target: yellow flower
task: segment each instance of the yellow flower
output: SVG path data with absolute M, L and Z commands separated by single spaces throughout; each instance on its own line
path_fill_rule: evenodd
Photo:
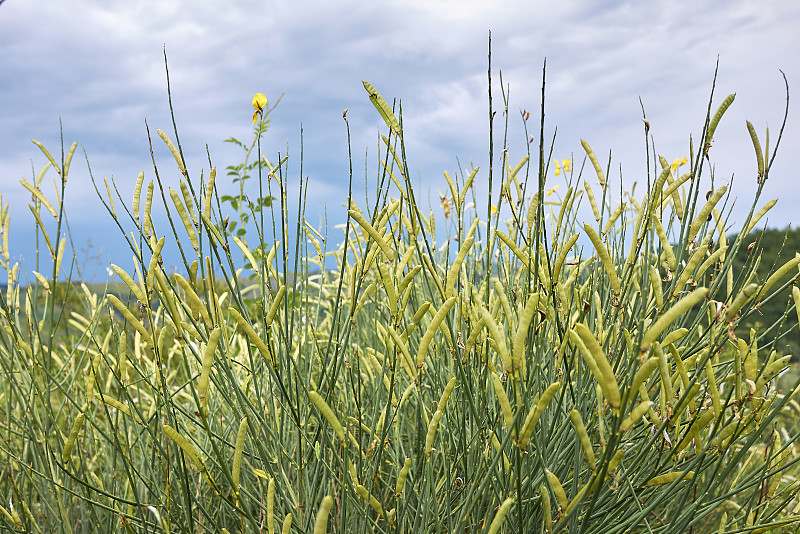
M 560 164 L 558 160 L 555 160 L 555 176 L 559 176 L 561 173 L 561 169 Z
M 676 158 L 670 166 L 673 172 L 675 172 L 679 166 L 681 166 L 687 163 L 688 161 L 686 157 L 681 158 Z
M 253 98 L 252 103 L 255 110 L 253 117 L 253 124 L 256 122 L 257 118 L 262 112 L 263 108 L 265 108 L 268 104 L 266 96 L 262 93 L 256 93 Z
M 562 164 L 565 172 L 570 172 L 572 171 L 571 166 L 571 158 L 570 158 L 563 160 Z
M 561 187 L 558 185 L 556 185 L 547 192 L 546 197 L 548 197 Z

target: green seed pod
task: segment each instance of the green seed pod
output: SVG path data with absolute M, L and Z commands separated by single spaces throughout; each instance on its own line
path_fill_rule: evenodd
M 570 415 L 571 420 L 578 436 L 583 451 L 593 472 L 596 468 L 596 460 L 592 445 L 586 428 L 582 420 L 580 413 L 575 409 L 573 409 Z
M 514 502 L 514 499 L 509 497 L 502 503 L 490 525 L 488 532 L 488 534 L 495 534 L 499 531 L 504 519 Z
M 365 486 L 359 484 L 356 487 L 356 491 L 361 498 L 368 502 L 368 503 L 380 516 L 384 516 L 382 506 L 378 500 L 367 490 Z
M 247 424 L 248 418 L 244 417 L 241 421 L 238 428 L 234 452 L 232 475 L 234 491 L 238 496 L 239 490 L 239 486 L 243 449 L 244 442 L 247 432 Z
M 764 284 L 756 297 L 757 301 L 761 300 L 772 286 L 800 264 L 800 253 L 796 253 L 795 257 L 784 264 L 771 275 Z
M 369 95 L 371 101 L 381 116 L 388 127 L 399 137 L 401 136 L 401 130 L 400 125 L 391 108 L 385 100 L 377 91 L 372 84 L 366 81 L 362 81 L 364 87 Z M 322 534 L 315 531 L 315 534 Z
M 723 115 L 733 102 L 736 95 L 734 93 L 727 96 L 723 101 L 710 121 L 706 134 L 705 141 L 706 147 L 710 144 L 716 129 Z
M 267 329 L 269 329 L 277 313 L 278 309 L 280 305 L 283 301 L 286 290 L 286 285 L 282 284 L 276 293 L 270 306 L 270 308 L 265 319 Z
M 694 471 L 683 472 L 682 470 L 678 472 L 672 472 L 656 476 L 647 481 L 643 486 L 651 486 L 667 484 L 673 482 L 685 474 L 682 480 L 692 480 L 694 476 Z
M 292 517 L 292 513 L 288 513 L 284 520 L 282 527 L 282 534 L 290 534 L 291 530 L 293 515 Z
M 762 217 L 777 203 L 777 199 L 774 199 L 766 203 L 753 217 L 744 231 L 739 234 L 743 236 L 748 235 Z
M 449 297 L 442 305 L 435 315 L 422 338 L 416 355 L 415 362 L 418 368 L 421 368 L 424 361 L 427 355 L 427 349 L 431 342 L 436 331 L 439 327 L 446 316 L 452 308 L 456 301 L 456 297 Z
M 514 336 L 512 344 L 512 367 L 515 371 L 521 368 L 523 361 L 526 343 L 525 343 L 530 325 L 537 310 L 540 298 L 538 293 L 532 293 L 529 297 L 519 317 L 519 323 L 517 331 Z
M 411 458 L 406 458 L 398 477 L 395 490 L 395 495 L 397 499 L 401 496 L 409 471 L 411 464 Z
M 273 365 L 275 365 L 274 359 L 268 347 L 258 334 L 242 315 L 235 309 L 228 307 L 228 310 L 230 314 L 245 333 L 252 343 L 254 343 L 261 354 Z
M 108 294 L 107 299 L 125 318 L 139 333 L 147 344 L 152 348 L 155 348 L 155 344 L 152 337 L 145 327 L 121 301 L 114 294 Z
M 165 434 L 179 446 L 201 472 L 205 474 L 206 470 L 204 465 L 197 451 L 191 443 L 171 426 L 166 424 L 161 426 Z
M 566 494 L 561 484 L 556 475 L 551 472 L 545 468 L 545 473 L 548 483 L 553 491 L 559 504 L 559 506 L 562 510 L 566 508 L 568 504 Z
M 624 203 L 620 203 L 614 210 L 610 215 L 604 226 L 602 230 L 602 235 L 606 235 L 613 226 L 623 211 L 628 206 Z
M 594 194 L 588 181 L 584 180 L 583 184 L 592 209 L 593 214 L 595 218 L 598 223 L 600 222 L 600 216 L 598 208 Z
M 465 240 L 460 249 L 456 257 L 448 271 L 445 284 L 446 296 L 451 298 L 455 293 L 454 286 L 456 282 L 461 266 L 466 255 L 471 248 L 474 242 L 474 237 L 471 236 Z
M 492 369 L 491 374 L 491 378 L 494 388 L 495 393 L 501 406 L 505 423 L 507 428 L 511 429 L 513 422 L 513 415 L 510 403 L 502 383 L 499 378 L 496 372 Z
M 615 293 L 620 294 L 622 293 L 621 286 L 619 279 L 608 251 L 594 228 L 587 224 L 585 224 L 584 229 L 594 245 L 595 249 L 600 260 L 609 277 L 609 280 Z
M 159 267 L 160 259 L 165 242 L 165 236 L 163 236 L 155 242 L 155 246 L 153 247 L 151 257 L 145 279 L 145 289 L 148 294 L 154 290 L 154 282 L 155 274 Z M 142 303 L 147 304 L 147 299 Z M 154 239 L 150 241 L 153 243 Z
M 206 217 L 210 219 L 211 215 L 211 205 L 213 194 L 215 182 L 216 172 L 216 167 L 212 167 L 209 175 L 209 179 L 206 185 L 204 200 L 203 205 L 203 213 Z
M 199 251 L 199 246 L 197 233 L 190 217 L 187 212 L 187 208 L 185 207 L 178 194 L 174 189 L 170 188 L 169 189 L 170 196 L 186 231 L 193 249 L 197 252 Z M 188 209 L 192 209 L 190 205 Z
M 658 309 L 663 309 L 664 304 L 662 282 L 657 270 L 656 267 L 651 265 L 648 271 L 649 278 L 653 291 Z
M 532 406 L 521 428 L 518 444 L 521 450 L 526 450 L 531 436 L 536 424 L 540 418 L 542 413 L 558 390 L 560 386 L 560 381 L 550 385 L 543 393 L 541 397 L 536 404 Z
M 151 209 L 154 186 L 153 180 L 148 183 L 145 201 L 142 229 L 145 238 L 149 239 L 151 235 L 152 229 Z
M 371 237 L 372 237 L 383 252 L 387 261 L 393 261 L 393 253 L 387 242 L 381 234 L 363 217 L 359 211 L 351 209 L 347 212 L 353 220 Z
M 495 234 L 509 248 L 520 261 L 523 267 L 528 268 L 531 264 L 531 260 L 529 256 L 517 246 L 515 242 L 509 237 L 505 233 L 498 229 Z
M 658 318 L 648 329 L 644 334 L 640 350 L 644 352 L 651 346 L 666 329 L 680 317 L 705 298 L 709 290 L 706 288 L 701 287 L 696 289 L 676 303 Z
M 649 410 L 653 403 L 650 400 L 642 402 L 636 406 L 622 423 L 619 429 L 620 433 L 624 433 L 636 424 Z
M 110 267 L 117 275 L 129 288 L 134 295 L 142 304 L 146 304 L 148 300 L 142 288 L 135 282 L 131 276 L 120 267 L 112 263 Z
M 689 242 L 693 240 L 699 231 L 707 221 L 708 217 L 717 203 L 727 191 L 728 185 L 726 184 L 721 187 L 714 192 L 692 222 L 685 242 Z
M 325 534 L 327 528 L 329 515 L 333 505 L 334 501 L 332 496 L 328 495 L 323 499 L 316 517 L 315 526 L 312 534 Z
M 542 504 L 544 516 L 544 526 L 546 534 L 550 534 L 552 527 L 552 522 L 551 503 L 550 494 L 548 489 L 546 485 L 542 484 L 540 487 L 540 492 L 542 500 Z
M 608 403 L 615 412 L 619 410 L 621 399 L 619 388 L 614 372 L 607 359 L 599 343 L 587 326 L 582 323 L 575 324 L 575 330 L 580 337 L 591 356 L 594 360 L 600 373 L 596 378 L 601 387 Z
M 755 151 L 757 160 L 758 176 L 759 180 L 764 177 L 765 171 L 765 163 L 761 145 L 757 135 L 754 127 L 750 121 L 746 121 L 747 127 L 749 133 L 754 146 Z
M 438 409 L 433 416 L 428 426 L 425 443 L 425 454 L 429 457 L 431 456 L 433 448 L 433 443 L 438 426 L 442 416 L 443 412 Z
M 597 174 L 601 187 L 604 188 L 606 183 L 604 174 L 602 169 L 596 157 L 588 143 L 584 140 L 581 141 L 582 146 L 586 152 Z
M 66 464 L 70 459 L 71 453 L 78 436 L 83 426 L 85 418 L 85 413 L 79 413 L 74 422 L 70 433 L 62 451 L 62 461 Z
M 330 425 L 341 442 L 345 442 L 345 436 L 344 429 L 333 411 L 324 399 L 315 391 L 309 391 L 308 394 L 312 403 L 321 413 L 328 423 Z
M 754 297 L 755 297 L 758 289 L 758 284 L 752 282 L 739 293 L 728 307 L 726 311 L 726 320 L 731 323 L 736 317 L 741 309 Z
M 552 273 L 552 279 L 554 283 L 559 279 L 559 276 L 567 255 L 574 245 L 580 235 L 576 233 L 571 236 L 566 242 L 561 249 L 554 265 Z
M 507 373 L 513 373 L 513 360 L 506 347 L 504 333 L 500 330 L 491 313 L 487 309 L 482 309 L 481 312 L 485 325 L 493 339 L 495 347 Z
M 163 130 L 157 129 L 158 134 L 166 144 L 173 156 L 183 176 L 186 177 L 187 175 L 186 169 L 182 158 L 178 150 L 171 140 Z
M 273 534 L 274 530 L 274 504 L 275 486 L 275 482 L 274 477 L 270 477 L 268 484 L 267 497 L 267 530 L 268 534 Z
M 206 346 L 203 351 L 201 371 L 197 387 L 197 393 L 201 406 L 206 407 L 207 393 L 210 376 L 210 372 L 221 335 L 221 329 L 218 325 L 211 332 Z

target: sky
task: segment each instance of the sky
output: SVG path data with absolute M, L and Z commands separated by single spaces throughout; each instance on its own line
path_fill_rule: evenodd
M 208 175 L 208 151 L 217 170 L 220 193 L 235 191 L 223 169 L 242 161 L 243 151 L 223 140 L 232 137 L 251 142 L 252 96 L 262 91 L 272 104 L 283 93 L 261 145 L 269 158 L 289 153 L 287 184 L 299 183 L 302 131 L 303 175 L 309 178 L 306 219 L 315 226 L 326 219 L 332 241 L 342 234 L 332 227 L 344 221 L 349 171 L 347 130 L 341 114 L 347 107 L 358 203 L 363 207 L 365 174 L 370 188 L 376 188 L 378 137 L 386 129 L 361 84 L 369 80 L 388 101 L 401 100 L 409 166 L 420 197 L 438 206 L 438 192 L 449 191 L 442 172 L 480 166 L 475 186 L 486 188 L 488 163 L 487 38 L 491 30 L 494 106 L 502 113 L 500 76 L 509 95 L 509 157 L 514 164 L 527 152 L 520 111 L 530 110 L 529 130 L 537 134 L 543 61 L 547 62 L 546 114 L 548 139 L 557 127 L 553 156 L 559 159 L 573 157 L 578 168 L 584 156 L 579 140 L 586 139 L 603 162 L 611 153 L 614 178 L 628 188 L 647 182 L 641 105 L 645 108 L 657 152 L 671 161 L 688 153 L 689 135 L 700 138 L 717 61 L 719 65 L 713 109 L 731 92 L 737 96 L 717 130 L 711 156 L 718 184 L 733 182 L 735 202 L 731 225 L 744 220 L 756 189 L 756 162 L 745 121 L 750 119 L 763 140 L 768 125 L 774 147 L 786 104 L 783 70 L 793 97 L 800 84 L 800 4 L 796 0 L 624 1 L 441 0 L 364 1 L 142 0 L 136 2 L 7 0 L 0 5 L 0 193 L 11 214 L 10 254 L 26 273 L 35 268 L 34 223 L 20 179 L 33 180 L 47 160 L 30 139 L 41 141 L 59 159 L 62 128 L 64 144 L 78 143 L 63 201 L 82 278 L 104 279 L 109 261 L 132 268 L 132 253 L 93 189 L 88 167 L 103 191 L 103 178 L 112 179 L 129 205 L 138 172 L 154 179 L 145 123 L 150 125 L 157 167 L 166 187 L 177 187 L 180 172 L 154 130 L 172 131 L 164 63 L 166 50 L 176 124 L 192 181 Z M 800 190 L 793 160 L 800 147 L 800 113 L 792 99 L 785 133 L 761 200 L 779 199 L 769 216 L 769 227 L 796 225 Z M 46 197 L 55 199 L 52 170 L 41 185 Z M 497 113 L 495 143 L 502 144 L 502 114 Z M 564 182 L 550 171 L 547 187 Z M 167 248 L 167 260 L 177 262 L 176 250 Z M 55 233 L 52 218 L 44 222 Z

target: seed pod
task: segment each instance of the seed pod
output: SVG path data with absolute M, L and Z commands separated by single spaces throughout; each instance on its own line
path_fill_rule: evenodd
M 546 534 L 550 534 L 552 526 L 552 520 L 551 505 L 550 494 L 548 489 L 546 485 L 543 484 L 539 487 L 542 500 L 542 505 L 544 516 L 544 526 Z
M 471 248 L 474 242 L 474 237 L 470 236 L 463 243 L 456 257 L 448 271 L 445 284 L 446 296 L 451 298 L 455 293 L 454 288 L 461 266 L 466 255 Z
M 153 246 L 151 257 L 145 279 L 145 289 L 148 294 L 154 290 L 154 282 L 155 274 L 159 267 L 160 258 L 165 242 L 165 236 L 163 236 L 157 240 L 154 247 Z M 142 301 L 144 304 L 148 304 L 148 299 Z M 151 244 L 152 244 L 154 240 L 150 240 Z
M 365 486 L 359 484 L 356 487 L 356 491 L 361 498 L 368 502 L 368 503 L 380 516 L 384 516 L 382 506 L 378 500 L 367 490 Z
M 359 211 L 351 209 L 347 212 L 353 220 L 371 237 L 372 237 L 383 252 L 387 261 L 393 261 L 393 253 L 387 242 L 379 232 L 363 217 Z
M 455 386 L 456 382 L 456 378 L 454 375 L 449 381 L 443 392 L 443 393 L 438 403 L 437 411 L 441 411 L 444 412 L 446 404 Z
M 726 110 L 730 107 L 734 100 L 736 95 L 734 93 L 727 96 L 723 101 L 710 121 L 706 134 L 705 141 L 706 146 L 708 146 L 712 139 L 717 126 Z
M 399 137 L 401 136 L 401 130 L 400 125 L 391 108 L 385 100 L 377 91 L 372 84 L 366 81 L 362 81 L 364 87 L 369 95 L 371 101 L 381 116 L 388 127 Z M 313 534 L 322 534 L 316 532 Z
M 667 328 L 681 316 L 706 297 L 709 289 L 701 287 L 696 289 L 676 303 L 658 318 L 648 329 L 644 334 L 640 350 L 645 352 L 650 347 Z
M 655 266 L 650 266 L 648 274 L 654 294 L 656 302 L 656 306 L 660 309 L 663 309 L 664 305 L 662 283 L 659 275 L 657 270 Z
M 206 470 L 204 465 L 197 451 L 191 443 L 171 426 L 166 424 L 161 426 L 165 434 L 177 444 L 201 472 L 205 474 Z
M 506 372 L 513 373 L 513 361 L 507 350 L 505 342 L 505 336 L 503 332 L 501 332 L 494 318 L 490 312 L 484 308 L 481 311 L 485 325 L 493 339 L 497 351 L 500 357 Z
M 658 358 L 654 358 L 650 357 L 642 363 L 634 376 L 630 389 L 631 397 L 639 390 L 639 386 L 647 382 L 659 364 Z
M 244 442 L 247 432 L 247 426 L 248 418 L 244 417 L 240 423 L 238 429 L 234 452 L 232 475 L 234 491 L 238 496 L 239 488 L 239 484 Z
M 428 426 L 426 437 L 425 446 L 425 454 L 429 457 L 431 456 L 433 448 L 433 443 L 438 426 L 442 416 L 444 412 L 437 410 L 433 416 Z
M 400 471 L 396 484 L 395 493 L 396 498 L 399 498 L 401 495 L 408 475 L 411 464 L 411 458 L 407 457 L 404 462 L 403 466 Z
M 329 495 L 323 498 L 323 499 L 316 517 L 315 526 L 312 534 L 325 534 L 327 527 L 329 515 L 334 502 L 333 497 Z
M 517 331 L 514 336 L 512 346 L 512 367 L 515 371 L 520 369 L 524 357 L 525 343 L 530 325 L 537 310 L 540 298 L 538 293 L 532 293 L 529 297 L 524 308 L 519 317 L 519 323 Z
M 152 337 L 145 327 L 121 301 L 114 294 L 108 294 L 107 299 L 141 335 L 144 340 L 151 348 L 155 348 L 155 344 Z
M 288 513 L 284 520 L 282 527 L 282 534 L 290 534 L 291 530 L 293 515 L 292 517 L 292 513 Z
M 112 263 L 110 267 L 117 275 L 129 288 L 134 295 L 141 303 L 146 304 L 148 300 L 145 295 L 141 287 L 120 267 Z
M 596 377 L 610 406 L 615 412 L 619 410 L 621 399 L 619 388 L 614 372 L 607 359 L 599 343 L 587 326 L 582 323 L 575 324 L 575 331 L 577 332 L 596 364 L 601 376 Z
M 699 432 L 701 431 L 717 417 L 714 412 L 713 409 L 705 411 L 702 416 L 696 418 L 694 422 L 686 433 L 684 437 L 672 453 L 676 456 L 686 448 L 693 439 L 695 439 L 696 444 L 702 451 L 702 446 L 699 442 Z
M 576 233 L 571 236 L 566 242 L 561 249 L 554 265 L 551 279 L 556 282 L 559 278 L 559 276 L 567 255 L 574 245 L 580 235 Z
M 514 254 L 520 261 L 525 269 L 531 264 L 531 260 L 529 256 L 517 246 L 515 242 L 509 237 L 505 233 L 498 229 L 495 233 L 497 237 L 499 237 Z
M 195 251 L 199 251 L 198 237 L 192 221 L 188 215 L 187 210 L 177 193 L 174 189 L 170 188 L 169 189 L 170 196 L 174 205 L 183 224 L 189 238 L 192 246 Z
M 648 411 L 653 403 L 650 400 L 642 402 L 636 406 L 622 423 L 619 429 L 620 433 L 624 433 L 639 421 Z
M 738 313 L 756 294 L 759 284 L 753 283 L 747 285 L 734 299 L 728 307 L 726 311 L 726 320 L 731 323 L 736 317 Z
M 495 534 L 499 531 L 504 519 L 514 502 L 514 499 L 509 497 L 502 503 L 490 525 L 488 532 L 488 534 Z
M 518 443 L 521 450 L 526 450 L 528 444 L 534 428 L 544 410 L 558 390 L 560 386 L 560 381 L 550 385 L 543 393 L 541 397 L 536 404 L 532 406 L 521 428 Z
M 581 446 L 592 471 L 596 470 L 596 460 L 592 445 L 586 428 L 583 422 L 579 410 L 573 409 L 570 415 L 571 420 L 578 436 Z
M 79 413 L 74 422 L 70 433 L 62 451 L 62 461 L 66 464 L 70 459 L 71 453 L 77 438 L 77 437 L 83 426 L 85 418 L 85 413 Z
M 274 505 L 275 483 L 274 477 L 270 477 L 268 484 L 267 495 L 267 530 L 268 534 L 273 534 L 274 530 Z
M 643 486 L 651 486 L 667 484 L 673 482 L 679 478 L 684 474 L 682 480 L 692 480 L 694 477 L 694 471 L 688 471 L 686 472 L 680 471 L 676 472 L 672 472 L 656 476 L 647 481 Z
M 771 275 L 769 277 L 762 287 L 756 298 L 757 301 L 762 299 L 770 288 L 778 281 L 788 274 L 790 270 L 792 270 L 800 264 L 800 253 L 796 253 L 795 257 L 784 264 Z
M 417 380 L 417 368 L 409 352 L 407 344 L 390 324 L 388 327 L 388 333 L 395 343 L 397 348 L 399 348 L 406 368 L 412 379 L 415 383 Z
M 481 318 L 477 323 L 474 328 L 472 332 L 467 339 L 465 343 L 463 353 L 466 357 L 470 352 L 476 342 L 478 337 L 482 331 L 486 324 L 485 319 Z M 800 306 L 797 307 L 800 308 Z
M 214 189 L 216 173 L 216 167 L 212 167 L 209 174 L 209 179 L 206 185 L 204 200 L 203 205 L 203 212 L 206 217 L 210 219 L 211 215 L 211 203 Z
M 551 472 L 545 468 L 545 474 L 548 482 L 556 497 L 559 506 L 562 510 L 566 508 L 568 504 L 566 494 L 561 484 L 556 475 Z
M 621 286 L 619 279 L 608 251 L 594 228 L 587 224 L 585 224 L 584 229 L 591 240 L 594 246 L 600 260 L 609 277 L 610 284 L 615 293 L 620 294 L 622 293 Z
M 149 181 L 146 194 L 144 212 L 143 216 L 142 231 L 145 237 L 149 239 L 151 235 L 152 227 L 151 210 L 153 193 L 154 185 L 153 181 Z
M 499 378 L 499 377 L 493 369 L 491 373 L 491 378 L 494 388 L 495 393 L 501 406 L 505 423 L 507 428 L 511 429 L 513 422 L 513 414 L 511 408 L 510 403 L 502 383 Z
M 414 277 L 422 270 L 422 266 L 417 265 L 406 274 L 403 278 L 398 286 L 398 291 L 401 293 L 405 291 L 405 290 L 413 280 Z M 413 251 L 413 247 L 409 247 L 409 250 Z
M 107 395 L 104 395 L 99 392 L 94 392 L 94 398 L 98 399 L 105 404 L 122 412 L 131 417 L 131 412 L 130 408 L 118 400 L 111 397 Z
M 759 180 L 764 176 L 765 172 L 765 163 L 761 145 L 757 135 L 754 127 L 750 121 L 746 121 L 747 127 L 749 133 L 754 146 L 755 151 L 757 160 L 758 176 Z
M 593 214 L 595 218 L 598 223 L 600 222 L 600 216 L 598 208 L 594 194 L 588 181 L 584 180 L 583 184 L 592 209 Z
M 770 201 L 756 213 L 750 221 L 745 231 L 741 232 L 740 235 L 748 235 L 762 217 L 777 203 L 777 198 Z
M 582 146 L 586 152 L 597 174 L 599 182 L 600 182 L 601 188 L 605 188 L 606 183 L 603 171 L 596 157 L 588 143 L 584 140 L 581 141 Z
M 712 236 L 709 234 L 692 254 L 687 261 L 685 266 L 674 284 L 673 288 L 672 297 L 682 291 L 683 287 L 694 273 L 696 267 L 707 253 L 708 248 L 708 244 Z
M 728 186 L 727 183 L 715 191 L 692 222 L 686 240 L 686 242 L 692 241 L 702 227 L 706 222 L 714 207 L 727 190 Z
M 456 301 L 456 297 L 450 297 L 443 303 L 441 308 L 437 312 L 427 329 L 420 342 L 415 361 L 418 368 L 421 368 L 424 361 L 427 355 L 427 349 L 431 342 L 436 331 L 439 327 L 446 316 L 452 308 Z
M 277 313 L 278 308 L 283 301 L 286 290 L 286 285 L 282 284 L 274 297 L 267 315 L 265 321 L 267 329 L 269 329 Z
M 214 358 L 219 342 L 221 334 L 221 329 L 218 325 L 211 332 L 206 346 L 203 351 L 201 373 L 198 381 L 197 392 L 201 406 L 206 407 L 208 383 L 209 385 L 210 372 Z
M 308 394 L 311 401 L 314 405 L 322 414 L 334 431 L 341 443 L 345 441 L 345 435 L 343 427 L 330 407 L 324 399 L 315 391 L 309 391 Z
M 229 307 L 228 310 L 231 315 L 248 337 L 252 343 L 254 343 L 261 354 L 273 365 L 275 365 L 274 359 L 267 345 L 256 332 L 253 328 L 237 310 Z

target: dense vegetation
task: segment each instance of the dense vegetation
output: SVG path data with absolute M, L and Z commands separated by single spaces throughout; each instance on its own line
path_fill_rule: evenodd
M 548 194 L 551 168 L 542 117 L 536 145 L 518 155 L 488 147 L 497 167 L 445 176 L 449 190 L 437 211 L 421 208 L 411 184 L 400 115 L 365 81 L 368 95 L 388 127 L 374 205 L 359 205 L 351 193 L 343 236 L 310 226 L 304 218 L 304 197 L 287 199 L 287 180 L 309 186 L 306 177 L 288 175 L 287 159 L 271 163 L 260 148 L 269 107 L 261 93 L 253 99 L 257 127 L 243 164 L 228 169 L 242 187 L 239 195 L 218 195 L 215 169 L 196 180 L 185 166 L 176 131 L 153 146 L 173 156 L 181 178 L 173 185 L 140 175 L 133 192 L 98 187 L 100 198 L 126 238 L 136 261 L 111 268 L 120 282 L 99 294 L 79 281 L 64 281 L 63 201 L 74 144 L 59 161 L 39 144 L 47 163 L 29 188 L 44 257 L 53 256 L 48 273 L 30 273 L 38 282 L 21 288 L 19 266 L 10 264 L 8 207 L 2 206 L 0 259 L 10 281 L 0 300 L 0 477 L 0 525 L 14 532 L 272 532 L 323 533 L 789 532 L 798 529 L 800 380 L 786 381 L 785 331 L 797 337 L 800 290 L 796 286 L 800 257 L 747 253 L 749 234 L 772 205 L 759 199 L 773 159 L 750 124 L 761 184 L 739 234 L 727 233 L 721 200 L 730 192 L 713 181 L 711 139 L 734 95 L 706 115 L 699 143 L 689 145 L 685 165 L 654 154 L 645 194 L 615 207 L 604 169 L 584 140 L 585 166 L 558 165 L 567 176 L 564 196 Z M 758 324 L 767 304 L 782 302 L 780 327 Z M 182 260 L 176 273 L 162 264 L 165 243 L 177 246 Z M 39 186 L 48 171 L 55 174 L 59 198 L 48 198 Z M 248 202 L 244 184 L 250 179 L 257 188 L 259 203 Z M 477 183 L 488 184 L 488 202 L 478 207 Z M 578 221 L 579 203 L 589 203 L 593 219 Z M 167 223 L 155 224 L 154 210 L 165 210 Z

